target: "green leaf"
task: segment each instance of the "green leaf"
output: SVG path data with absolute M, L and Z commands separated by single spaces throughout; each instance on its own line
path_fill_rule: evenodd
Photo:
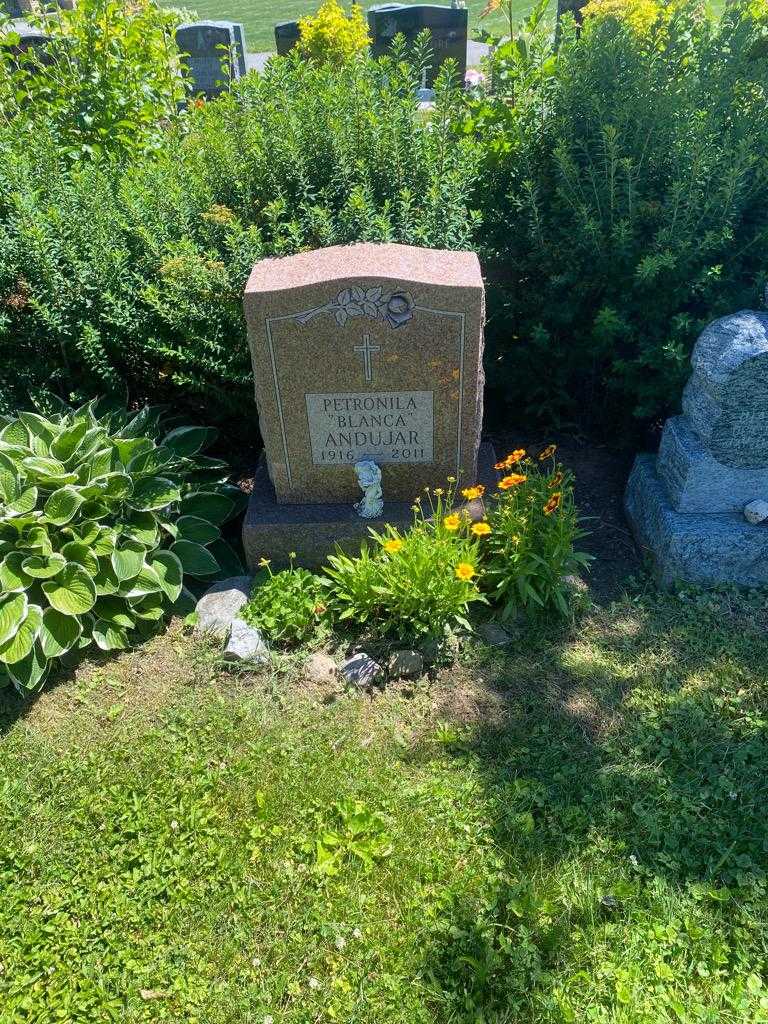
M 201 491 L 184 497 L 181 504 L 181 511 L 182 515 L 198 517 L 215 524 L 221 524 L 230 518 L 235 508 L 235 503 L 226 496 L 208 491 Z
M 44 514 L 47 520 L 57 526 L 62 526 L 68 523 L 73 518 L 84 501 L 82 495 L 71 486 L 65 486 L 53 492 L 46 501 L 44 507 Z
M 235 576 L 243 574 L 245 570 L 241 560 L 235 549 L 227 542 L 222 539 L 218 539 L 209 545 L 208 549 L 218 563 L 222 573 L 227 576 Z
M 96 597 L 96 589 L 93 578 L 81 566 L 74 563 L 68 563 L 59 575 L 53 579 L 43 583 L 42 588 L 46 595 L 51 606 L 62 613 L 72 615 L 79 615 L 89 611 L 95 603 Z
M 195 516 L 183 515 L 176 521 L 177 531 L 177 540 L 188 540 L 205 546 L 220 537 L 220 531 L 218 527 L 205 520 Z
M 62 571 L 66 564 L 66 558 L 56 552 L 49 555 L 40 555 L 38 554 L 27 557 L 22 563 L 22 570 L 28 575 L 36 579 L 47 579 L 55 576 Z
M 22 552 L 10 552 L 0 564 L 0 590 L 7 592 L 25 591 L 33 582 L 31 577 L 23 571 L 22 566 L 25 556 Z
M 87 570 L 90 575 L 95 578 L 99 572 L 99 565 L 98 558 L 93 547 L 87 544 L 77 541 L 71 541 L 63 546 L 61 550 L 61 554 L 67 562 L 77 563 Z
M 52 544 L 47 530 L 43 527 L 34 526 L 29 528 L 25 531 L 22 539 L 24 548 L 42 554 L 51 554 L 53 550 Z
M 157 575 L 163 592 L 171 602 L 176 602 L 181 594 L 183 583 L 183 568 L 179 557 L 171 551 L 159 551 L 148 558 L 148 563 Z
M 115 574 L 120 581 L 131 579 L 137 575 L 144 564 L 147 549 L 136 541 L 128 541 L 120 547 L 115 549 L 111 556 L 111 562 Z
M 162 591 L 162 584 L 158 573 L 148 564 L 144 564 L 137 575 L 121 586 L 121 594 L 129 598 L 140 597 L 147 594 L 156 593 Z
M 59 460 L 65 462 L 72 457 L 82 442 L 88 429 L 88 420 L 82 417 L 71 426 L 65 429 L 56 437 L 51 445 L 51 453 Z
M 143 451 L 130 460 L 127 467 L 128 472 L 134 477 L 149 474 L 154 474 L 176 459 L 176 455 L 169 449 L 161 446 Z
M 133 482 L 130 476 L 121 472 L 112 472 L 92 479 L 89 483 L 89 488 L 94 488 L 94 497 L 102 496 L 109 499 L 115 499 L 127 497 L 133 491 Z
M 101 527 L 98 536 L 92 543 L 93 553 L 100 557 L 105 556 L 110 557 L 116 546 L 117 542 L 117 536 L 115 531 L 108 527 Z
M 178 487 L 171 481 L 164 477 L 142 477 L 136 482 L 133 493 L 128 502 L 131 507 L 139 511 L 149 511 L 161 509 L 180 499 L 180 493 Z
M 10 502 L 6 505 L 6 515 L 23 516 L 33 511 L 36 507 L 38 495 L 38 491 L 36 487 L 32 486 L 24 490 Z
M 125 599 L 120 597 L 100 597 L 97 601 L 94 610 L 97 619 L 101 619 L 121 628 L 132 628 L 135 623 L 135 619 L 130 613 Z
M 162 619 L 168 609 L 165 603 L 165 599 L 163 593 L 155 593 L 143 597 L 132 605 L 132 609 L 138 618 L 150 622 L 156 622 Z
M 89 545 L 93 544 L 99 536 L 100 530 L 98 523 L 90 520 L 85 520 L 76 524 L 68 526 L 64 533 L 69 534 L 76 541 Z
M 20 420 L 15 420 L 5 426 L 0 433 L 0 439 L 7 444 L 17 446 L 28 447 L 30 438 L 27 429 Z
M 36 605 L 29 605 L 25 617 L 12 637 L 0 645 L 0 661 L 6 664 L 13 664 L 27 657 L 31 652 L 41 627 L 42 621 L 42 609 Z
M 120 588 L 121 581 L 117 577 L 111 563 L 111 557 L 104 556 L 100 556 L 98 560 L 99 562 L 99 572 L 95 579 L 96 591 L 98 596 L 108 596 L 117 594 Z
M 111 439 L 113 445 L 118 455 L 120 462 L 127 467 L 133 457 L 134 458 L 141 452 L 154 447 L 152 440 L 146 437 L 135 436 L 137 437 L 116 437 Z
M 105 618 L 99 618 L 93 628 L 93 639 L 97 646 L 104 650 L 124 650 L 128 645 L 128 635 L 124 629 L 111 623 L 106 622 Z
M 63 486 L 67 484 L 77 482 L 78 478 L 76 472 L 68 472 L 62 463 L 55 459 L 36 456 L 30 456 L 22 460 L 22 465 L 29 476 L 46 486 Z
M 40 689 L 44 683 L 50 668 L 50 663 L 41 648 L 40 644 L 35 643 L 27 656 L 9 665 L 8 672 L 17 689 L 24 694 L 28 694 Z
M 219 566 L 216 560 L 205 547 L 187 540 L 182 540 L 174 543 L 170 548 L 171 552 L 179 558 L 184 572 L 194 576 L 207 576 L 216 574 L 219 570 Z
M 155 516 L 149 512 L 133 512 L 119 527 L 121 534 L 143 545 L 147 548 L 154 547 L 158 539 L 158 525 Z
M 15 593 L 11 594 L 4 594 L 0 599 L 0 644 L 8 641 L 15 633 L 27 615 L 28 607 L 28 601 L 25 593 Z
M 82 632 L 82 627 L 76 617 L 63 614 L 55 609 L 49 607 L 44 611 L 39 638 L 43 653 L 49 658 L 58 657 L 70 650 L 78 641 Z
M 95 624 L 93 628 L 93 639 L 99 648 L 105 651 L 122 650 L 128 648 L 128 637 L 126 631 L 120 627 L 103 619 L 99 619 Z
M 187 426 L 174 429 L 163 439 L 163 445 L 180 457 L 190 457 L 201 451 L 216 439 L 218 432 L 213 428 Z

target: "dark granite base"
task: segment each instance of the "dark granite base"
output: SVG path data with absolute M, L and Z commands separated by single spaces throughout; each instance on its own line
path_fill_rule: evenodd
M 768 526 L 748 524 L 739 511 L 714 515 L 681 513 L 672 508 L 666 491 L 657 473 L 655 455 L 642 455 L 637 457 L 629 479 L 625 496 L 625 511 L 639 546 L 652 555 L 656 575 L 661 585 L 668 587 L 677 582 L 688 582 L 707 586 L 728 583 L 750 586 L 764 586 L 768 584 Z
M 385 502 L 383 515 L 379 518 L 366 520 L 359 517 L 351 504 L 319 504 L 315 505 L 277 504 L 273 485 L 269 478 L 265 457 L 262 453 L 254 478 L 254 484 L 244 522 L 242 535 L 247 564 L 251 571 L 257 571 L 260 558 L 269 558 L 276 568 L 289 563 L 289 552 L 296 552 L 296 564 L 310 568 L 319 568 L 338 546 L 349 554 L 358 551 L 362 541 L 369 536 L 369 527 L 380 532 L 388 522 L 399 529 L 411 524 L 413 514 L 410 502 Z M 492 444 L 485 442 L 480 445 L 478 457 L 478 481 L 489 490 L 495 488 L 499 475 L 493 468 L 496 458 Z M 479 517 L 482 513 L 481 503 L 472 503 L 469 510 Z

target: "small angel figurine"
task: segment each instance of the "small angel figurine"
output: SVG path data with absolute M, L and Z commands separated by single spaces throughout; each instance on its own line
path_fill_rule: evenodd
M 373 460 L 367 459 L 356 463 L 354 467 L 358 482 L 363 492 L 363 498 L 353 506 L 360 517 L 368 519 L 380 516 L 383 510 L 383 504 L 381 482 L 381 469 Z

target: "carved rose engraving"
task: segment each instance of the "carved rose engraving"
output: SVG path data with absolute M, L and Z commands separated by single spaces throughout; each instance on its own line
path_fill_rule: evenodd
M 364 316 L 374 319 L 382 318 L 394 329 L 413 319 L 414 303 L 412 297 L 405 291 L 384 292 L 382 286 L 375 286 L 368 289 L 355 286 L 342 290 L 333 301 L 298 314 L 295 318 L 298 323 L 305 324 L 322 313 L 332 313 L 340 326 L 345 325 L 350 318 Z

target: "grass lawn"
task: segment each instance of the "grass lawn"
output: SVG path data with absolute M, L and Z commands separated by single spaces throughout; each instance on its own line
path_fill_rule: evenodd
M 188 7 L 204 19 L 229 19 L 241 22 L 245 25 L 247 48 L 253 52 L 274 50 L 274 25 L 282 21 L 293 20 L 305 14 L 313 12 L 319 7 L 321 0 L 197 0 Z M 478 24 L 478 17 L 487 0 L 468 0 L 467 4 L 470 14 L 470 33 Z M 490 29 L 500 29 L 505 23 L 503 16 L 498 12 L 483 20 L 482 25 Z M 515 5 L 521 19 L 533 6 L 532 0 L 516 0 Z M 179 6 L 168 1 L 164 0 L 165 6 Z M 374 3 L 363 4 L 365 10 Z M 347 0 L 342 1 L 348 6 Z
M 648 593 L 593 612 L 566 636 L 522 636 L 508 657 L 476 650 L 430 684 L 394 686 L 380 696 L 333 694 L 301 683 L 301 664 L 287 659 L 269 674 L 235 677 L 220 672 L 211 654 L 176 629 L 139 651 L 85 667 L 26 708 L 9 696 L 4 705 L 0 751 L 0 1020 L 4 1023 L 178 1021 L 187 1024 L 460 1024 L 552 1024 L 571 1021 L 742 1024 L 768 1020 L 768 903 L 766 896 L 768 757 L 766 694 L 768 651 L 766 603 L 722 597 L 681 600 Z

